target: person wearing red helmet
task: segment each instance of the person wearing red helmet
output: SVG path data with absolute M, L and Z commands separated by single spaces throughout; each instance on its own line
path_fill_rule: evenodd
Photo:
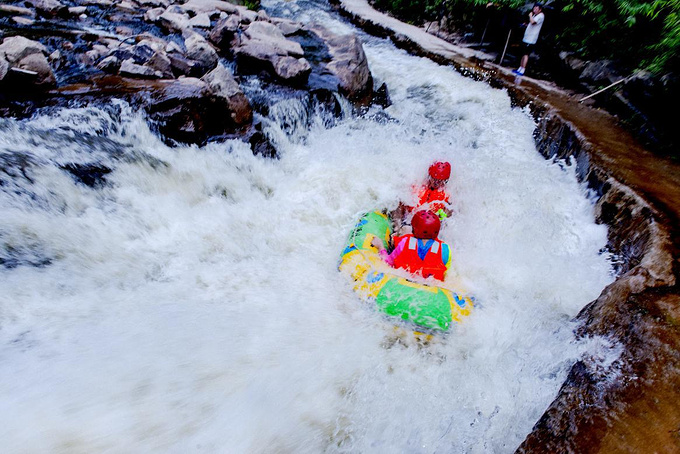
M 371 244 L 378 249 L 381 258 L 394 268 L 404 269 L 414 274 L 418 274 L 426 278 L 431 276 L 439 280 L 444 280 L 446 272 L 450 266 L 451 260 L 451 250 L 449 245 L 438 239 L 439 230 L 441 225 L 439 217 L 430 211 L 426 210 L 420 210 L 414 214 L 411 223 L 413 232 L 399 237 L 395 241 L 396 245 L 391 254 L 387 252 L 382 240 L 376 237 L 372 240 Z
M 426 209 L 438 215 L 441 221 L 452 214 L 450 197 L 446 190 L 446 185 L 451 174 L 451 163 L 443 161 L 436 161 L 428 168 L 428 179 L 422 186 L 413 186 L 413 193 L 416 200 L 415 208 L 400 202 L 399 206 L 391 213 L 391 217 L 394 223 L 395 236 L 398 236 L 408 232 L 408 226 L 404 225 L 407 215 L 412 212 L 422 209 Z
M 446 191 L 445 186 L 449 179 L 451 174 L 451 163 L 439 161 L 434 163 L 429 167 L 428 174 L 428 180 L 418 191 L 417 195 L 418 201 L 415 210 L 421 207 L 426 208 L 435 213 L 442 219 L 451 215 L 450 202 L 450 196 Z

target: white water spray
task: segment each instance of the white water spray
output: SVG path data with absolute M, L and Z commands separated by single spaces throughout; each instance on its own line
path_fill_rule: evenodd
M 506 93 L 459 76 L 453 70 L 407 55 L 376 39 L 365 47 L 374 76 L 388 85 L 393 103 L 384 113 L 376 108 L 361 118 L 346 118 L 328 130 L 319 124 L 290 138 L 271 123 L 268 132 L 279 144 L 280 161 L 253 156 L 246 144 L 235 142 L 169 149 L 149 131 L 142 118 L 122 104 L 109 109 L 64 109 L 25 121 L 1 120 L 0 154 L 21 161 L 0 189 L 0 245 L 13 267 L 0 270 L 0 434 L 5 452 L 211 452 L 228 453 L 409 452 L 513 452 L 554 397 L 571 365 L 589 346 L 574 342 L 570 319 L 612 280 L 606 256 L 599 253 L 606 243 L 606 227 L 594 224 L 592 206 L 571 167 L 543 160 L 534 149 L 532 120 L 526 112 L 512 108 Z M 480 304 L 474 315 L 445 338 L 423 348 L 393 342 L 393 323 L 358 299 L 336 267 L 345 238 L 361 211 L 396 205 L 424 175 L 434 159 L 448 159 L 454 168 L 450 186 L 456 211 L 441 234 L 455 248 L 451 280 L 464 284 Z M 69 162 L 96 163 L 114 169 L 100 188 L 88 188 L 57 167 Z M 277 108 L 293 115 L 295 102 Z

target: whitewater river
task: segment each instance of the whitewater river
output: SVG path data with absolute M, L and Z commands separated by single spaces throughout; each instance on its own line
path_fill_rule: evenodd
M 373 76 L 388 86 L 393 105 L 358 118 L 348 113 L 330 129 L 318 118 L 306 129 L 300 104 L 287 100 L 274 107 L 266 130 L 278 144 L 281 160 L 255 157 L 241 141 L 170 149 L 149 130 L 142 116 L 120 102 L 108 107 L 48 110 L 28 120 L 0 119 L 0 250 L 0 439 L 3 453 L 187 453 L 510 453 L 518 446 L 557 393 L 571 365 L 586 353 L 610 362 L 617 350 L 598 339 L 575 341 L 570 320 L 613 279 L 608 255 L 600 253 L 606 242 L 606 227 L 595 224 L 592 201 L 569 165 L 544 160 L 534 148 L 534 122 L 526 111 L 513 108 L 506 93 L 460 76 L 451 69 L 397 50 L 388 42 L 363 36 Z M 394 340 L 394 324 L 358 299 L 336 265 L 348 232 L 363 210 L 395 206 L 425 174 L 434 159 L 448 159 L 454 168 L 450 185 L 456 212 L 443 228 L 441 236 L 453 246 L 453 270 L 447 280 L 475 295 L 479 306 L 472 317 L 426 347 Z M 92 188 L 77 182 L 58 166 L 76 162 L 111 167 L 105 184 Z M 319 20 L 340 31 L 352 29 L 321 10 L 305 10 L 297 3 L 264 5 L 303 20 Z

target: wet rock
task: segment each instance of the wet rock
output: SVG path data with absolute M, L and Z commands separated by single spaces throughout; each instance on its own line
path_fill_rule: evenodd
M 141 65 L 135 63 L 133 59 L 128 59 L 123 61 L 120 67 L 119 72 L 122 76 L 140 78 L 157 79 L 162 78 L 162 73 L 159 72 L 149 67 Z
M 12 21 L 19 25 L 24 26 L 31 26 L 35 24 L 35 20 L 31 18 L 27 17 L 20 16 L 16 16 L 12 18 Z
M 283 57 L 276 57 L 273 61 L 274 70 L 277 76 L 284 81 L 295 82 L 304 82 L 308 77 L 311 72 L 311 66 L 308 61 L 303 58 L 296 58 L 288 56 Z
M 386 108 L 390 106 L 391 102 L 386 84 L 384 82 L 379 88 L 379 89 L 374 92 L 372 100 L 372 104 L 378 105 L 382 107 L 382 108 Z
M 67 7 L 59 1 L 55 0 L 28 0 L 36 9 L 38 11 L 42 14 L 48 16 L 54 16 L 61 15 L 67 12 Z
M 136 13 L 137 11 L 136 7 L 132 4 L 128 2 L 123 1 L 123 2 L 116 3 L 116 8 L 121 11 L 132 14 Z
M 159 130 L 166 138 L 185 143 L 202 143 L 212 136 L 219 136 L 234 132 L 234 123 L 232 118 L 228 113 L 229 109 L 222 98 L 213 95 L 212 91 L 206 82 L 195 78 L 181 78 L 183 79 L 157 81 L 151 86 L 150 103 L 147 108 L 151 119 L 158 125 Z
M 71 163 L 60 166 L 60 168 L 68 172 L 74 179 L 78 183 L 80 183 L 92 188 L 97 188 L 105 185 L 106 181 L 105 176 L 113 171 L 111 168 L 97 164 L 89 164 Z
M 602 83 L 612 83 L 620 79 L 622 77 L 616 73 L 611 62 L 606 60 L 601 61 L 587 62 L 578 79 L 589 81 L 595 83 L 601 82 Z
M 168 53 L 167 56 L 170 61 L 172 69 L 173 74 L 177 77 L 184 75 L 189 76 L 195 76 L 200 75 L 201 71 L 201 66 L 196 62 L 192 60 L 188 59 L 182 55 L 177 53 Z
M 182 32 L 190 27 L 189 22 L 190 17 L 186 14 L 182 14 L 165 11 L 159 16 L 157 20 L 160 25 L 171 32 L 183 33 Z
M 27 16 L 31 17 L 35 16 L 35 12 L 31 9 L 13 5 L 0 5 L 0 14 L 14 15 Z
M 211 21 L 210 16 L 206 13 L 200 13 L 194 17 L 189 20 L 189 24 L 191 27 L 206 28 L 211 28 Z
M 132 55 L 134 62 L 138 64 L 143 64 L 149 60 L 156 52 L 155 45 L 147 41 L 138 43 L 129 49 Z
M 10 66 L 6 59 L 1 56 L 0 57 L 0 81 L 2 81 L 8 73 Z
M 231 43 L 239 29 L 240 24 L 237 15 L 231 15 L 224 19 L 220 19 L 210 33 L 208 39 L 220 49 L 227 50 L 231 47 Z
M 326 66 L 340 81 L 339 88 L 342 93 L 352 100 L 358 100 L 371 96 L 373 82 L 366 57 L 361 42 L 356 34 L 337 35 L 320 26 L 316 26 L 311 29 L 325 40 L 333 60 Z
M 303 29 L 303 25 L 300 23 L 285 19 L 277 18 L 272 18 L 272 22 L 278 27 L 285 36 L 290 36 L 294 35 L 298 33 Z
M 110 74 L 114 74 L 118 72 L 121 65 L 121 63 L 119 59 L 112 55 L 101 60 L 96 66 L 99 69 L 105 72 Z
M 212 69 L 217 65 L 218 57 L 216 50 L 210 45 L 206 39 L 196 32 L 186 31 L 183 35 L 185 39 L 186 55 L 188 58 L 197 62 L 204 71 L 208 71 Z
M 227 68 L 220 64 L 216 68 L 201 78 L 206 82 L 216 96 L 224 101 L 230 112 L 230 116 L 236 125 L 243 125 L 252 122 L 252 109 L 248 100 L 231 73 Z
M 164 52 L 158 51 L 146 62 L 144 66 L 146 66 L 161 74 L 163 78 L 175 78 L 172 70 L 172 64 L 170 60 Z
M 0 55 L 4 55 L 7 61 L 11 63 L 14 63 L 24 58 L 29 55 L 38 53 L 43 54 L 47 54 L 47 48 L 39 42 L 30 40 L 21 36 L 7 37 L 0 46 Z
M 23 58 L 16 63 L 16 67 L 18 68 L 36 73 L 35 85 L 50 87 L 56 85 L 56 79 L 47 59 L 46 56 L 41 53 L 34 53 Z
M 256 20 L 258 21 L 262 21 L 269 22 L 270 20 L 270 18 L 268 14 L 263 10 L 259 10 L 256 14 Z
M 197 15 L 203 13 L 211 13 L 214 11 L 222 11 L 231 14 L 238 13 L 240 10 L 239 6 L 233 4 L 225 1 L 217 0 L 189 0 L 181 6 L 183 10 L 192 14 Z
M 79 16 L 82 14 L 86 13 L 88 7 L 84 6 L 78 6 L 76 7 L 69 7 L 68 9 L 68 13 L 73 16 Z
M 160 17 L 165 11 L 165 9 L 163 8 L 157 7 L 159 8 L 154 8 L 147 10 L 144 14 L 143 19 L 148 22 L 154 22 L 158 21 Z
M 247 46 L 251 43 L 255 44 L 259 47 L 265 46 L 273 49 L 269 53 L 275 55 L 300 57 L 304 56 L 304 52 L 300 44 L 294 41 L 288 40 L 277 26 L 267 22 L 258 21 L 250 24 L 244 33 L 248 40 L 243 42 L 241 46 Z

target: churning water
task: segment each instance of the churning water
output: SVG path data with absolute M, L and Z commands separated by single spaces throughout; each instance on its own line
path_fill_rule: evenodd
M 608 257 L 599 252 L 606 244 L 606 227 L 594 224 L 592 203 L 568 164 L 547 162 L 536 152 L 532 136 L 534 125 L 526 111 L 512 108 L 506 93 L 465 78 L 451 70 L 394 49 L 390 44 L 373 38 L 365 45 L 374 77 L 388 85 L 393 105 L 358 118 L 348 114 L 329 129 L 318 117 L 308 129 L 289 126 L 301 113 L 301 103 L 286 100 L 273 108 L 267 131 L 280 148 L 280 161 L 253 156 L 246 144 L 235 141 L 199 147 L 169 148 L 151 133 L 141 115 L 122 103 L 106 107 L 45 111 L 29 120 L 0 119 L 0 260 L 0 437 L 4 452 L 91 452 L 352 453 L 513 452 L 554 397 L 571 366 L 583 353 L 607 355 L 607 345 L 574 341 L 570 319 L 612 280 Z M 455 169 L 450 184 L 456 212 L 443 228 L 442 237 L 454 246 L 453 270 L 447 280 L 475 295 L 480 306 L 466 322 L 426 347 L 393 341 L 394 324 L 358 299 L 336 265 L 347 234 L 361 212 L 380 207 L 395 207 L 424 176 L 434 159 L 448 159 Z M 62 167 L 72 163 L 114 169 L 92 188 L 78 181 Z

